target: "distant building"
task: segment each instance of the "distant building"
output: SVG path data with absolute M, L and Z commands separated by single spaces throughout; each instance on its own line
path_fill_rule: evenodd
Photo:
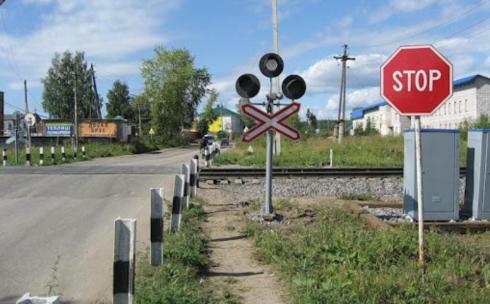
M 435 112 L 430 116 L 421 116 L 421 123 L 423 128 L 436 128 L 447 129 L 458 128 L 464 121 L 473 121 L 482 115 L 490 115 L 490 78 L 480 75 L 474 75 L 459 79 L 453 82 L 453 95 Z M 358 128 L 366 129 L 369 120 L 372 127 L 376 128 L 382 135 L 397 135 L 401 134 L 403 130 L 410 127 L 410 121 L 408 117 L 399 115 L 386 101 L 381 101 L 373 105 L 360 109 L 351 112 L 352 128 L 351 132 Z
M 217 119 L 210 124 L 209 128 L 209 132 L 213 133 L 217 133 L 220 131 L 224 131 L 227 133 L 242 133 L 245 126 L 242 120 L 240 115 L 232 111 L 221 106 L 216 107 L 212 111 L 217 115 Z

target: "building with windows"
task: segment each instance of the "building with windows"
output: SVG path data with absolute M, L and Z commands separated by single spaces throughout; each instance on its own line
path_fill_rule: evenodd
M 482 115 L 490 115 L 490 78 L 477 74 L 456 80 L 453 84 L 453 95 L 431 115 L 421 117 L 421 123 L 423 128 L 431 128 L 452 129 L 460 127 L 465 121 L 472 122 Z M 410 127 L 410 121 L 408 117 L 401 116 L 385 101 L 381 101 L 373 105 L 360 109 L 351 112 L 352 128 L 352 133 L 357 128 L 366 129 L 368 123 L 379 131 L 381 135 L 397 135 L 401 134 L 403 130 Z

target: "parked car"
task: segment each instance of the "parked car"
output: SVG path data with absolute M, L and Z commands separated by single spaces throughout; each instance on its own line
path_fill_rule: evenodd
M 228 138 L 224 137 L 226 138 L 222 138 L 221 142 L 221 146 L 225 147 L 228 146 L 229 146 L 229 142 Z

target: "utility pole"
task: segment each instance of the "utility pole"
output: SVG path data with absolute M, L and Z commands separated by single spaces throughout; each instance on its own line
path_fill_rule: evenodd
M 337 137 L 339 142 L 341 142 L 343 138 L 344 134 L 345 110 L 346 98 L 346 78 L 347 62 L 350 60 L 354 61 L 356 59 L 353 57 L 349 57 L 347 52 L 348 48 L 347 43 L 343 47 L 343 54 L 340 56 L 334 56 L 334 59 L 341 60 L 342 64 L 341 84 L 340 88 L 339 105 L 339 109 L 337 127 Z
M 141 116 L 140 105 L 138 102 L 138 121 L 139 127 L 138 125 L 139 129 L 139 137 L 142 137 L 142 131 Z
M 279 0 L 272 0 L 272 17 L 273 31 L 273 35 L 274 53 L 275 53 L 279 55 L 278 38 L 278 22 L 277 5 L 277 1 Z M 276 132 L 274 140 L 274 154 L 278 156 L 281 154 L 281 135 L 277 132 Z M 280 93 L 280 79 L 278 75 L 275 80 L 276 89 L 275 92 L 276 92 L 275 96 Z M 277 109 L 279 109 L 279 105 L 277 105 Z M 271 97 L 274 96 L 271 93 Z
M 78 145 L 78 118 L 77 107 L 78 109 L 77 100 L 77 74 L 75 70 L 74 81 L 75 79 L 74 84 L 74 134 L 75 138 L 74 145 L 74 151 L 77 151 Z
M 26 148 L 26 152 L 27 150 L 30 154 L 31 146 L 31 132 L 30 127 L 26 122 L 27 135 Z M 27 91 L 27 82 L 28 81 L 24 80 L 24 88 L 25 110 L 25 114 L 24 119 L 29 112 L 28 102 Z
M 91 64 L 91 70 L 93 85 L 95 96 L 95 105 L 97 112 L 97 118 L 100 119 L 102 118 L 100 107 L 100 102 L 98 93 L 97 88 L 95 74 L 93 66 L 93 64 Z M 90 118 L 92 118 L 91 116 Z

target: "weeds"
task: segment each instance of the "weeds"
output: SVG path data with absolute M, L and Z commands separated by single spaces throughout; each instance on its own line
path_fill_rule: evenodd
M 316 209 L 318 216 L 315 223 L 307 227 L 299 223 L 285 231 L 268 227 L 255 223 L 248 223 L 246 232 L 254 238 L 259 254 L 264 260 L 277 266 L 283 277 L 289 284 L 291 294 L 295 303 L 483 303 L 490 297 L 489 279 L 490 273 L 490 254 L 477 248 L 467 247 L 452 235 L 441 235 L 434 232 L 427 232 L 428 282 L 421 285 L 417 262 L 417 231 L 409 227 L 404 227 L 398 230 L 374 232 L 348 212 L 337 208 Z

